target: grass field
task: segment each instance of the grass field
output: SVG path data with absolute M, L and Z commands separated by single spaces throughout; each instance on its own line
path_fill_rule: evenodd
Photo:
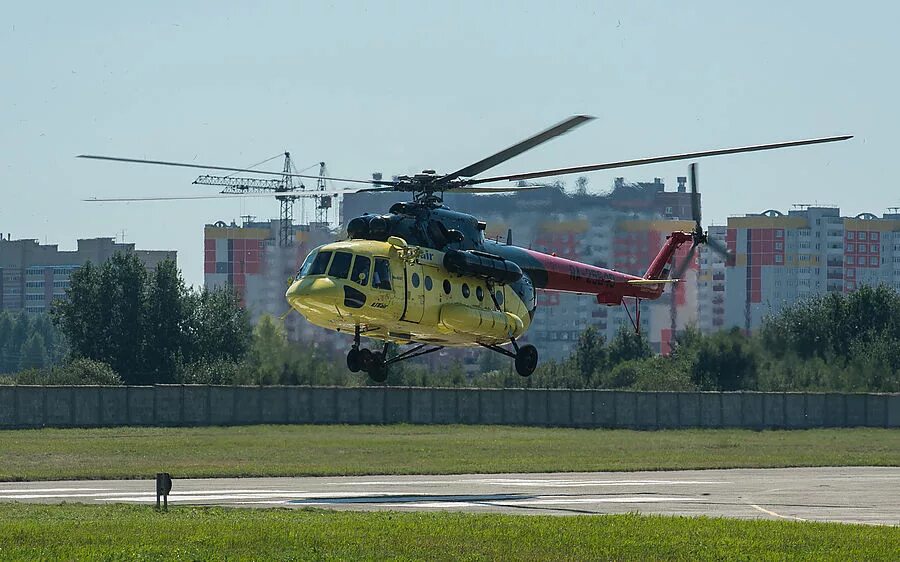
M 609 559 L 828 560 L 896 560 L 900 554 L 900 528 L 836 524 L 623 515 L 556 517 L 442 513 L 369 513 L 271 509 L 267 510 L 179 507 L 162 514 L 148 507 L 116 506 L 0 504 L 0 560 L 76 559 L 200 560 L 205 559 L 332 559 L 579 560 Z
M 884 429 L 827 429 L 784 431 L 716 430 L 684 430 L 654 431 L 555 429 L 490 426 L 328 426 L 276 426 L 167 428 L 58 429 L 0 431 L 0 480 L 146 478 L 158 471 L 168 471 L 176 477 L 407 474 L 653 470 L 744 467 L 829 466 L 851 465 L 900 466 L 900 431 Z

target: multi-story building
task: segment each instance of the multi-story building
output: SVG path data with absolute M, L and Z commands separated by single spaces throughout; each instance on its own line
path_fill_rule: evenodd
M 209 287 L 232 287 L 250 314 L 251 321 L 255 324 L 262 315 L 267 314 L 279 318 L 289 310 L 284 297 L 288 280 L 296 275 L 299 265 L 312 248 L 334 240 L 335 235 L 324 222 L 310 225 L 292 225 L 291 232 L 293 245 L 279 248 L 280 219 L 273 219 L 266 222 L 248 221 L 242 224 L 219 222 L 206 226 L 204 232 L 204 286 Z M 284 317 L 284 324 L 287 337 L 292 340 L 322 340 L 327 338 L 323 330 L 313 328 L 299 314 L 293 313 Z
M 833 292 L 849 292 L 861 285 L 884 284 L 900 290 L 900 214 L 885 214 L 880 218 L 870 212 L 851 217 L 842 217 L 837 207 L 799 206 L 786 215 L 774 210 L 728 219 L 726 239 L 730 250 L 734 253 L 734 263 L 726 268 L 726 324 L 751 330 L 759 326 L 765 316 L 777 313 L 786 306 L 806 297 Z
M 698 316 L 697 327 L 704 333 L 710 333 L 725 328 L 726 259 L 718 253 L 709 250 L 704 246 L 700 246 L 698 250 L 698 260 L 699 266 L 697 288 Z M 714 225 L 707 228 L 707 236 L 723 242 L 727 239 L 727 227 Z
M 117 243 L 111 238 L 78 239 L 76 251 L 60 251 L 57 245 L 43 245 L 32 239 L 13 240 L 0 238 L 0 309 L 38 313 L 48 312 L 52 301 L 64 297 L 73 272 L 88 262 L 100 264 L 119 252 L 133 253 L 138 256 L 147 268 L 151 269 L 164 260 L 169 259 L 176 260 L 176 251 L 136 250 L 134 244 Z
M 447 193 L 444 200 L 450 208 L 472 214 L 487 222 L 486 237 L 504 240 L 511 228 L 514 244 L 591 264 L 636 274 L 643 274 L 664 243 L 666 235 L 675 230 L 692 229 L 690 198 L 682 177 L 676 191 L 666 191 L 662 180 L 632 184 L 619 177 L 608 195 L 581 193 L 569 194 L 557 189 L 547 189 L 504 195 L 475 195 Z M 581 333 L 589 326 L 595 326 L 609 341 L 623 325 L 632 326 L 624 308 L 599 305 L 591 296 L 543 292 L 539 292 L 537 315 L 525 339 L 537 346 L 544 358 L 565 358 L 573 352 Z M 664 353 L 669 350 L 674 332 L 697 320 L 696 283 L 689 282 L 676 288 L 674 294 L 669 290 L 657 301 L 642 303 L 641 324 L 653 348 Z M 342 220 L 345 225 L 351 219 L 364 213 L 384 213 L 393 203 L 404 200 L 404 195 L 391 193 L 345 195 L 342 207 Z M 696 270 L 695 264 L 685 275 L 693 281 Z M 687 247 L 680 251 L 678 258 L 684 258 Z

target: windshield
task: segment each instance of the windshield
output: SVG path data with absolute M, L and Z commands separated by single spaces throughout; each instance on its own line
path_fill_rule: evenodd
M 318 254 L 318 249 L 311 251 L 304 261 L 296 277 L 297 280 L 304 276 L 308 274 L 313 262 Z
M 316 257 L 311 266 L 308 275 L 321 275 L 325 273 L 332 254 L 332 251 L 321 251 Z

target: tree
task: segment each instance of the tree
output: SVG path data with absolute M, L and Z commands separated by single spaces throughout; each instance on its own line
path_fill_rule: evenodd
M 45 367 L 48 363 L 48 359 L 46 347 L 44 339 L 40 333 L 34 332 L 22 345 L 20 351 L 20 357 L 18 366 L 20 370 L 31 369 L 39 369 Z
M 650 357 L 653 353 L 646 339 L 643 334 L 639 334 L 626 326 L 622 326 L 619 330 L 609 346 L 609 360 L 610 366 L 614 366 L 625 361 L 636 359 L 642 359 Z
M 164 261 L 149 275 L 135 254 L 117 254 L 98 268 L 89 264 L 73 273 L 66 300 L 54 303 L 53 320 L 69 342 L 71 356 L 106 363 L 129 384 L 150 384 L 184 379 L 183 370 L 193 365 L 211 365 L 221 361 L 240 362 L 248 350 L 250 335 L 249 319 L 232 291 L 224 289 L 193 291 L 186 288 L 174 262 Z
M 150 277 L 146 302 L 145 323 L 146 334 L 145 359 L 149 375 L 154 382 L 174 382 L 176 373 L 183 361 L 184 353 L 191 354 L 192 350 L 184 349 L 188 323 L 186 287 L 173 260 L 165 260 L 158 265 Z
M 604 336 L 598 332 L 594 326 L 589 326 L 579 337 L 575 352 L 575 362 L 582 377 L 587 385 L 589 384 L 596 371 L 607 369 L 609 360 L 609 353 L 606 347 Z
M 759 356 L 752 341 L 745 337 L 737 327 L 729 331 L 722 331 L 701 339 L 698 343 L 695 359 L 691 372 L 692 382 L 702 390 L 718 390 L 729 391 L 754 388 L 756 382 L 757 366 L 759 362 Z

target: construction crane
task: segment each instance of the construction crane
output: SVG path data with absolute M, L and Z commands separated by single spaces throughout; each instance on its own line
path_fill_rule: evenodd
M 280 213 L 279 246 L 286 247 L 293 245 L 292 227 L 293 223 L 293 207 L 294 201 L 309 196 L 303 183 L 299 181 L 295 184 L 291 174 L 296 172 L 289 152 L 284 152 L 283 176 L 279 179 L 248 178 L 244 177 L 201 175 L 192 184 L 223 186 L 221 193 L 239 194 L 248 193 L 277 192 L 276 198 L 280 203 Z M 322 223 L 328 220 L 328 211 L 331 207 L 332 201 L 330 196 L 315 196 L 316 204 L 316 221 Z M 317 181 L 317 190 L 325 190 L 325 162 L 319 162 L 320 177 Z

